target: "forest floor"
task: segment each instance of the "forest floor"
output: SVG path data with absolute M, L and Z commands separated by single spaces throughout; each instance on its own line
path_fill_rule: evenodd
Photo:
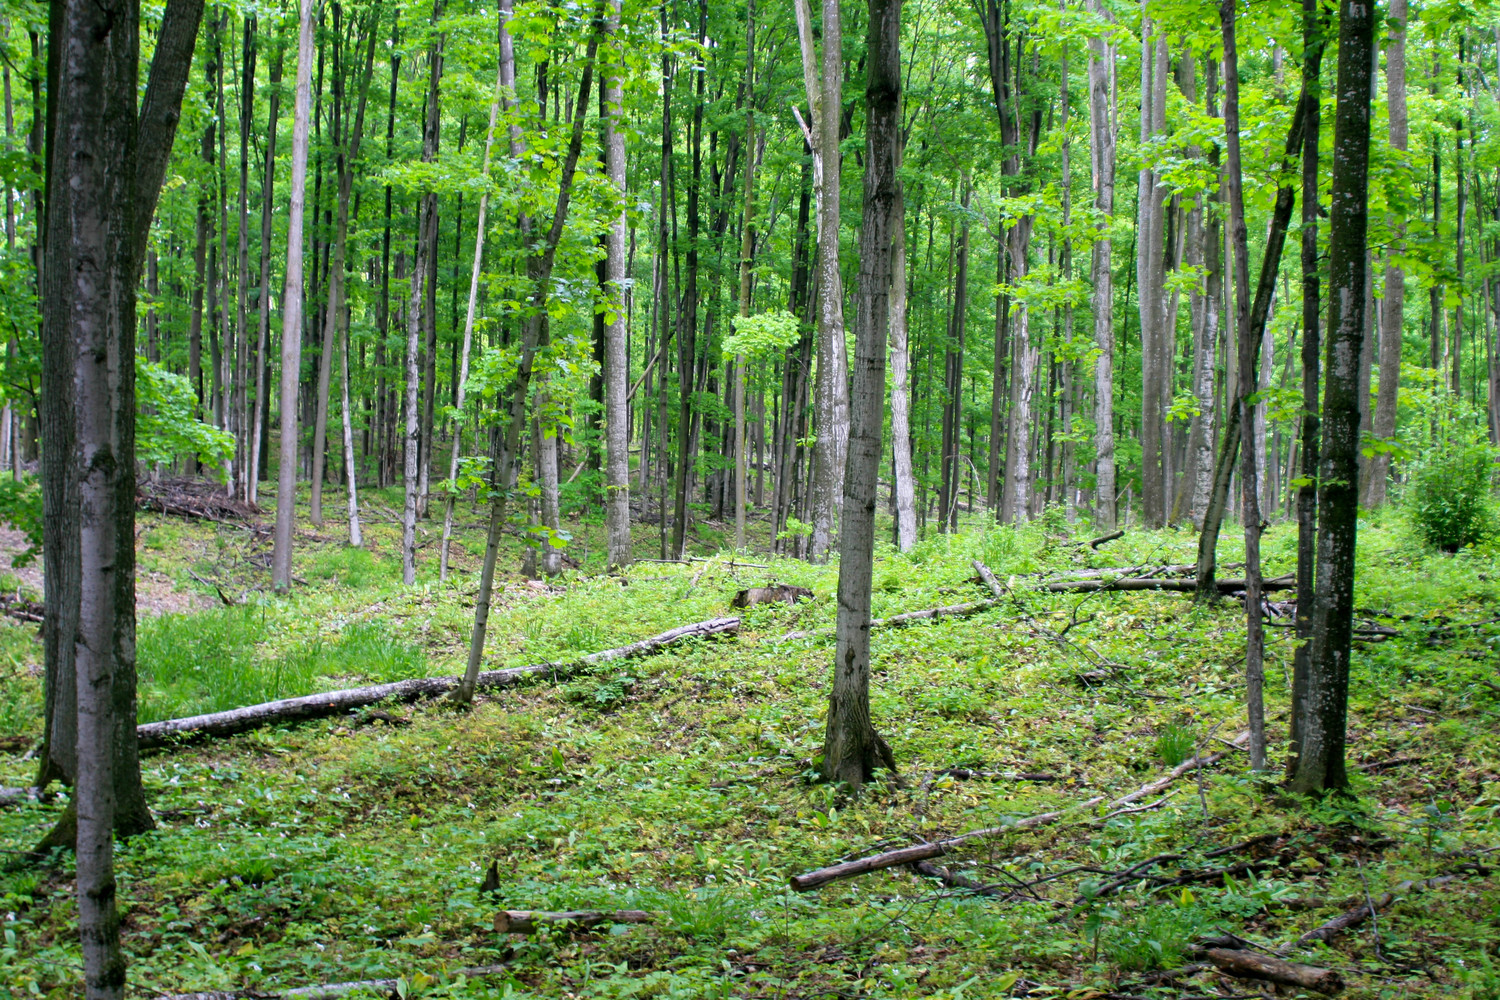
M 1210 609 L 1172 592 L 1049 593 L 1039 582 L 1077 569 L 1190 563 L 1197 539 L 1189 531 L 1131 532 L 1095 552 L 1061 518 L 928 538 L 905 556 L 883 548 L 874 569 L 876 616 L 987 599 L 970 561 L 981 558 L 1007 585 L 1007 598 L 978 613 L 874 632 L 871 712 L 901 768 L 850 802 L 814 780 L 829 682 L 837 568 L 753 555 L 683 565 L 639 563 L 621 578 L 602 575 L 602 527 L 573 528 L 580 568 L 544 585 L 507 572 L 491 622 L 491 666 L 568 659 L 714 616 L 744 614 L 739 634 L 493 693 L 465 713 L 438 703 L 401 706 L 145 753 L 142 772 L 159 827 L 118 847 L 117 860 L 132 997 L 400 977 L 403 997 L 863 997 L 1250 997 L 1273 988 L 1197 966 L 1191 949 L 1205 935 L 1233 933 L 1257 948 L 1341 974 L 1349 997 L 1500 997 L 1500 900 L 1490 852 L 1500 852 L 1500 553 L 1493 547 L 1447 556 L 1422 549 L 1394 511 L 1361 526 L 1357 607 L 1372 637 L 1353 656 L 1349 733 L 1356 800 L 1291 801 L 1229 744 L 1243 731 L 1244 609 L 1233 597 Z M 299 535 L 293 595 L 266 592 L 269 535 L 247 525 L 140 514 L 140 571 L 197 608 L 140 618 L 142 722 L 377 680 L 461 671 L 483 538 L 477 512 L 465 511 L 454 581 L 436 582 L 438 524 L 427 524 L 419 585 L 400 587 L 395 495 L 374 495 L 365 550 L 342 546 L 340 521 Z M 0 994 L 71 998 L 81 983 L 70 856 L 39 865 L 20 860 L 63 809 L 61 800 L 1 808 Z M 29 783 L 40 715 L 36 625 L 0 624 L 0 786 Z M 939 858 L 949 881 L 897 867 L 796 894 L 787 879 L 829 864 L 984 827 L 1010 827 Z M 507 936 L 492 929 L 497 910 L 649 910 L 654 922 Z M 1266 684 L 1274 760 L 1284 759 L 1292 630 L 1269 629 Z M 777 581 L 811 588 L 813 601 L 730 610 L 736 590 Z M 1332 917 L 1394 889 L 1397 898 L 1326 944 L 1295 942 Z M 1105 807 L 1198 753 L 1223 756 L 1108 818 Z M 1281 524 L 1265 540 L 1267 576 L 1294 570 L 1295 529 Z M 494 964 L 504 973 L 467 981 L 453 970 Z M 653 554 L 655 526 L 637 526 L 639 555 Z M 695 551 L 716 554 L 722 538 L 705 531 Z M 1227 530 L 1220 560 L 1238 559 L 1235 532 Z M 1051 811 L 1056 821 L 1028 827 L 1016 821 Z M 1423 891 L 1401 883 L 1453 876 Z M 481 891 L 493 859 L 499 885 Z M 12 575 L 0 591 L 35 585 Z

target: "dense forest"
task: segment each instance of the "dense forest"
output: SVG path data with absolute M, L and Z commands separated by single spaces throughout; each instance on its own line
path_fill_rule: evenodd
M 20 995 L 159 996 L 1231 996 L 1249 990 L 1500 996 L 1488 852 L 1497 847 L 1494 604 L 1500 601 L 1500 146 L 1500 13 L 1485 2 L 984 0 L 659 0 L 206 3 L 201 0 L 7 0 L 0 15 L 5 241 L 0 251 L 0 612 L 0 744 L 19 755 L 1 770 L 3 985 Z M 821 905 L 803 894 L 877 872 Z M 1295 938 L 1298 911 L 1337 911 Z

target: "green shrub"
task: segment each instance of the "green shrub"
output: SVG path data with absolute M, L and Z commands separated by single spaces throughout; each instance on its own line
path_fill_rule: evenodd
M 1161 760 L 1170 767 L 1175 767 L 1189 758 L 1193 751 L 1196 742 L 1194 733 L 1191 727 L 1175 723 L 1171 723 L 1163 727 L 1157 735 L 1156 744 L 1156 751 Z
M 1413 464 L 1405 498 L 1408 515 L 1418 532 L 1427 543 L 1445 551 L 1452 552 L 1479 541 L 1495 530 L 1495 505 L 1491 488 L 1494 466 L 1492 451 L 1485 443 L 1472 442 L 1433 450 Z

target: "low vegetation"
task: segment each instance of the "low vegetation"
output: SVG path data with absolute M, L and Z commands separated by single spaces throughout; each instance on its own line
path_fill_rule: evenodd
M 1189 964 L 1196 940 L 1227 932 L 1274 951 L 1361 901 L 1417 879 L 1455 877 L 1399 900 L 1329 941 L 1290 948 L 1288 958 L 1340 971 L 1352 996 L 1500 996 L 1491 851 L 1500 847 L 1500 688 L 1491 682 L 1500 637 L 1497 550 L 1489 543 L 1441 554 L 1395 510 L 1362 526 L 1349 737 L 1358 799 L 1297 802 L 1250 774 L 1233 742 L 1243 728 L 1244 611 L 1234 599 L 1203 609 L 1179 593 L 1044 592 L 1036 582 L 1081 568 L 1158 566 L 1192 561 L 1193 534 L 1132 531 L 1094 552 L 1063 517 L 926 539 L 909 555 L 879 552 L 874 579 L 874 616 L 985 598 L 970 561 L 980 559 L 1006 584 L 1008 597 L 982 613 L 875 632 L 872 713 L 902 768 L 852 801 L 814 780 L 827 701 L 835 568 L 757 557 L 749 568 L 725 551 L 688 564 L 640 563 L 623 576 L 604 576 L 597 548 L 553 586 L 508 578 L 491 627 L 490 662 L 517 665 L 602 649 L 730 610 L 736 591 L 774 581 L 811 588 L 814 600 L 749 607 L 739 635 L 501 692 L 464 714 L 437 704 L 388 708 L 148 754 L 143 769 L 159 829 L 122 844 L 117 858 L 133 995 L 306 985 L 397 976 L 406 997 L 1063 997 L 1216 995 L 1212 972 L 1174 985 L 1151 976 Z M 474 583 L 394 588 L 395 525 L 376 526 L 367 553 L 308 538 L 294 572 L 308 584 L 289 599 L 255 592 L 242 527 L 143 518 L 143 562 L 181 587 L 245 603 L 141 621 L 142 721 L 376 680 L 461 671 Z M 43 866 L 14 866 L 0 876 L 0 993 L 72 997 L 81 977 L 68 853 Z M 27 784 L 36 729 L 35 626 L 0 628 L 0 724 L 14 756 L 0 757 L 0 784 Z M 842 860 L 1058 810 L 1058 822 L 969 841 L 926 874 L 898 867 L 798 895 L 787 878 Z M 498 910 L 644 909 L 654 921 L 506 936 L 492 930 Z M 1270 628 L 1267 695 L 1273 740 L 1284 740 L 1292 631 Z M 24 851 L 56 820 L 63 799 L 0 810 L 0 847 Z M 1224 754 L 1112 818 L 1082 803 L 1126 794 L 1198 755 Z M 1296 534 L 1279 526 L 1265 540 L 1267 576 L 1293 570 Z M 493 963 L 504 973 L 467 981 L 453 971 Z M 599 527 L 582 526 L 572 549 L 582 556 Z

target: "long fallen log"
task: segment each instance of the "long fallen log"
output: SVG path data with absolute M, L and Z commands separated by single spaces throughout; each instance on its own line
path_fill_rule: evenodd
M 452 677 L 419 678 L 278 700 L 216 713 L 143 724 L 137 727 L 138 744 L 143 748 L 159 747 L 185 737 L 214 737 L 232 735 L 268 725 L 332 715 L 384 701 L 407 702 L 443 695 L 457 687 L 462 678 Z M 483 690 L 505 688 L 535 675 L 569 676 L 602 663 L 649 655 L 675 643 L 737 632 L 741 619 L 732 617 L 714 619 L 682 626 L 628 645 L 595 653 L 567 662 L 548 662 L 479 673 L 477 688 Z
M 26 801 L 35 801 L 39 795 L 36 787 L 0 787 L 0 807 L 11 805 Z
M 331 1000 L 354 993 L 372 993 L 392 997 L 400 996 L 400 980 L 393 978 L 339 983 L 282 990 L 268 989 L 261 987 L 246 990 L 210 991 L 171 995 L 163 993 L 162 1000 Z M 455 978 L 460 976 L 471 979 L 499 975 L 511 970 L 507 965 L 488 965 L 454 970 L 450 975 Z
M 1372 916 L 1372 903 L 1374 913 L 1387 908 L 1402 895 L 1409 892 L 1438 887 L 1455 880 L 1457 876 L 1450 875 L 1415 881 L 1408 880 L 1379 896 L 1364 901 L 1327 921 L 1318 927 L 1303 934 L 1291 945 L 1281 950 L 1285 951 L 1316 941 L 1328 942 L 1345 930 L 1360 924 Z
M 1159 591 L 1192 592 L 1196 591 L 1196 582 L 1191 579 L 1157 578 L 1119 578 L 1115 579 L 1090 579 L 1054 581 L 1046 584 L 1045 589 L 1052 592 L 1085 591 Z M 1295 589 L 1296 581 L 1295 576 L 1288 575 L 1265 580 L 1262 584 L 1263 591 Z M 1246 590 L 1246 580 L 1240 578 L 1217 579 L 1216 585 L 1221 593 L 1230 593 Z
M 652 922 L 656 916 L 650 912 L 635 910 L 584 910 L 580 911 L 501 911 L 494 917 L 494 928 L 497 933 L 531 934 L 546 926 L 569 925 L 582 928 L 608 923 L 635 924 Z
M 1298 964 L 1248 950 L 1214 947 L 1206 947 L 1201 955 L 1221 971 L 1238 978 L 1261 980 L 1332 995 L 1343 990 L 1344 982 L 1336 970 Z
M 790 885 L 795 891 L 804 892 L 819 888 L 828 883 L 902 865 L 908 865 L 938 857 L 969 841 L 1021 830 L 1033 829 L 1052 824 L 1073 812 L 1091 808 L 1105 802 L 1105 796 L 1096 796 L 1068 809 L 1037 814 L 1011 823 L 967 832 L 947 839 L 900 848 L 822 868 L 790 878 Z M 1226 755 L 1220 752 L 1203 758 L 1195 757 L 1179 765 L 1166 775 L 1110 802 L 1106 811 L 1113 811 L 1129 805 L 1164 788 L 1194 768 L 1209 765 Z
M 898 614 L 882 619 L 871 619 L 870 629 L 877 629 L 903 626 L 919 621 L 932 620 L 945 617 L 966 617 L 990 609 L 999 602 L 994 600 L 937 607 Z M 780 641 L 810 638 L 835 634 L 832 626 L 820 629 L 792 632 L 782 636 Z

